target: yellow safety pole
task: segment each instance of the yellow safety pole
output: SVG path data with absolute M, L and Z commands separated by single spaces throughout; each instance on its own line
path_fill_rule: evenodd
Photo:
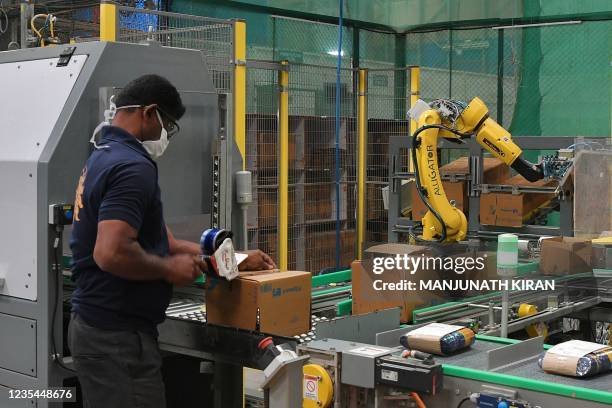
M 117 33 L 118 11 L 116 2 L 104 0 L 100 2 L 100 41 L 116 41 Z
M 410 74 L 410 107 L 412 108 L 420 97 L 420 66 L 411 66 L 409 70 Z M 410 119 L 410 136 L 413 135 L 417 128 L 417 121 Z M 414 165 L 410 157 L 409 162 L 410 163 L 409 168 L 410 172 L 414 172 Z
M 366 154 L 367 146 L 367 81 L 368 73 L 366 69 L 360 69 L 358 72 L 358 137 L 358 192 L 357 231 L 357 259 L 361 260 L 363 255 L 363 245 L 365 241 L 366 217 L 365 218 L 366 194 L 366 162 L 367 158 Z
M 246 23 L 242 20 L 234 20 L 234 87 L 233 91 L 234 97 L 234 140 L 241 155 L 243 163 L 242 170 L 246 170 L 246 159 L 245 155 L 246 151 L 246 68 Z
M 279 268 L 282 270 L 288 270 L 288 240 L 289 180 L 289 128 L 288 105 L 288 88 L 289 82 L 288 61 L 281 61 L 282 68 L 279 72 L 279 85 L 280 89 L 279 96 L 278 126 L 279 132 L 279 218 L 278 239 L 279 257 Z

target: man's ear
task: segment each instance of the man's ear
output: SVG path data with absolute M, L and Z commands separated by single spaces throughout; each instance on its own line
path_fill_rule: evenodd
M 144 106 L 143 112 L 144 116 L 149 119 L 154 118 L 157 106 L 156 104 L 152 104 L 145 107 Z

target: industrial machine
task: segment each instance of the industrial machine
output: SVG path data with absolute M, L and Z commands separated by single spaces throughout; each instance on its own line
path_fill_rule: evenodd
M 0 120 L 2 124 L 0 158 L 1 222 L 6 232 L 0 240 L 0 383 L 0 393 L 6 394 L 8 389 L 45 389 L 62 385 L 64 379 L 75 374 L 69 372 L 71 360 L 64 355 L 63 329 L 70 317 L 63 313 L 62 302 L 70 296 L 69 272 L 63 261 L 70 227 L 71 209 L 80 172 L 92 148 L 89 142 L 92 131 L 102 119 L 110 97 L 129 81 L 140 75 L 153 72 L 169 79 L 179 90 L 188 112 L 181 121 L 182 132 L 159 161 L 160 179 L 166 221 L 177 237 L 198 242 L 203 230 L 214 226 L 234 231 L 234 245 L 243 241 L 244 217 L 236 198 L 234 174 L 243 169 L 243 158 L 234 139 L 232 126 L 233 104 L 231 95 L 217 93 L 206 61 L 198 50 L 163 47 L 153 42 L 142 44 L 91 42 L 65 47 L 48 47 L 0 53 L 0 87 L 3 99 Z M 13 401 L 16 405 L 25 402 L 44 407 L 50 402 L 42 400 Z M 242 343 L 256 348 L 260 335 Z M 226 334 L 220 328 L 215 337 L 217 342 Z M 241 334 L 231 331 L 232 338 L 240 339 Z M 233 355 L 240 355 L 240 347 L 231 350 Z M 171 332 L 183 334 L 186 329 L 179 328 Z
M 466 238 L 468 225 L 465 214 L 450 203 L 442 185 L 437 158 L 438 138 L 442 137 L 460 143 L 465 139 L 474 137 L 476 141 L 494 156 L 510 166 L 529 181 L 534 181 L 547 177 L 561 178 L 571 163 L 569 160 L 555 159 L 548 159 L 536 165 L 530 163 L 521 156 L 522 151 L 513 141 L 509 132 L 492 119 L 485 104 L 479 98 L 475 98 L 468 104 L 452 100 L 436 100 L 430 105 L 421 100 L 412 108 L 410 114 L 418 123 L 418 128 L 413 135 L 412 152 L 412 159 L 416 169 L 415 174 L 416 190 L 429 210 L 422 221 L 422 239 L 427 241 L 448 242 L 462 241 Z

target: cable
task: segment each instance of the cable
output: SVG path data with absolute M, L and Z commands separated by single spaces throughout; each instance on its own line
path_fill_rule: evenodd
M 55 339 L 55 322 L 57 314 L 57 310 L 59 301 L 60 281 L 59 276 L 61 273 L 62 268 L 60 263 L 58 254 L 61 240 L 62 242 L 62 235 L 63 227 L 59 226 L 56 226 L 56 236 L 54 241 L 53 252 L 54 265 L 52 271 L 55 277 L 55 293 L 53 305 L 53 310 L 51 322 L 51 335 L 53 359 L 60 367 L 72 373 L 76 373 L 76 371 L 64 365 L 57 351 L 57 347 Z
M 420 397 L 418 393 L 414 392 L 411 392 L 410 395 L 414 400 L 415 401 L 418 408 L 427 408 L 423 401 Z
M 470 133 L 463 133 L 451 128 L 441 125 L 433 124 L 435 125 L 425 125 L 415 131 L 413 137 L 413 141 L 411 149 L 412 157 L 415 169 L 415 173 L 416 189 L 419 195 L 419 196 L 426 206 L 432 213 L 440 223 L 442 227 L 442 234 L 435 242 L 444 242 L 447 237 L 447 230 L 445 222 L 440 215 L 432 206 L 427 198 L 423 193 L 420 178 L 417 157 L 417 149 L 419 142 L 417 139 L 418 135 L 425 130 L 435 128 L 449 131 L 463 138 L 467 138 L 473 135 Z M 423 241 L 422 239 L 418 239 L 419 241 Z
M 465 397 L 467 398 L 462 399 L 458 404 L 456 408 L 461 408 L 461 407 L 466 401 L 470 401 L 470 397 Z
M 5 34 L 8 29 L 9 21 L 8 16 L 3 7 L 1 5 L 0 7 L 0 35 Z M 2 20 L 2 16 L 4 16 L 4 20 L 5 22 L 3 25 Z

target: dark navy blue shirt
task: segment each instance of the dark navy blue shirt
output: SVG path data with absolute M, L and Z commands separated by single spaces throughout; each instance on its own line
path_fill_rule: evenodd
M 83 170 L 77 187 L 73 227 L 70 245 L 73 256 L 73 279 L 77 284 L 72 299 L 72 310 L 94 327 L 111 330 L 137 330 L 156 333 L 156 326 L 163 321 L 171 297 L 172 289 L 170 284 L 162 280 L 139 281 L 127 280 L 100 269 L 93 258 L 98 222 L 106 220 L 118 220 L 126 222 L 138 232 L 138 242 L 146 252 L 164 257 L 169 255 L 169 246 L 158 182 L 157 166 L 137 139 L 122 129 L 110 126 L 104 128 L 97 148 L 91 154 Z

